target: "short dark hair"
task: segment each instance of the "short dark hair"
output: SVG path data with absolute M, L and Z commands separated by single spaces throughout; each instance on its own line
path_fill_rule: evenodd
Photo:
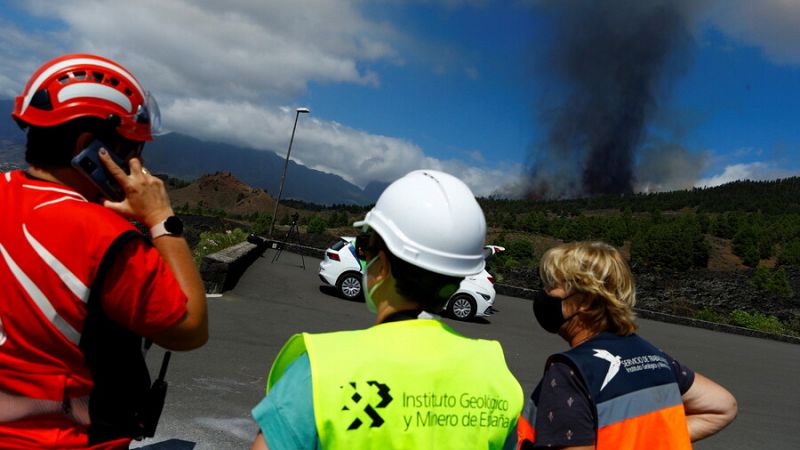
M 414 265 L 399 258 L 386 249 L 391 269 L 392 275 L 396 282 L 396 289 L 399 294 L 420 303 L 424 310 L 433 313 L 440 312 L 452 294 L 456 292 L 463 278 L 445 275 L 430 271 Z
M 36 167 L 48 169 L 68 167 L 70 163 L 77 140 L 81 133 L 89 132 L 108 146 L 113 147 L 124 138 L 115 131 L 113 124 L 107 120 L 93 117 L 82 117 L 54 126 L 48 127 L 28 126 L 25 158 L 28 164 Z

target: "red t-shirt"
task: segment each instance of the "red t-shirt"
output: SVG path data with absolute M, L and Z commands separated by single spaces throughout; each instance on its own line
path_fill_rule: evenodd
M 106 278 L 102 298 L 104 310 L 110 318 L 124 327 L 142 336 L 150 336 L 160 333 L 173 325 L 185 315 L 187 300 L 172 272 L 154 247 L 145 241 L 138 239 L 128 243 L 122 248 Z
M 59 407 L 65 399 L 87 398 L 92 386 L 90 373 L 78 344 L 86 315 L 86 304 L 98 267 L 112 241 L 118 236 L 135 228 L 112 211 L 90 202 L 68 187 L 26 176 L 22 171 L 0 174 L 0 203 L 4 209 L 0 222 L 0 333 L 0 399 L 5 406 L 0 413 L 0 448 L 87 448 L 87 427 L 62 412 Z M 176 323 L 186 312 L 186 298 L 173 274 L 154 247 L 143 239 L 134 239 L 121 248 L 103 284 L 101 299 L 106 316 L 145 338 L 160 333 Z M 128 440 L 120 440 L 108 444 L 125 447 Z

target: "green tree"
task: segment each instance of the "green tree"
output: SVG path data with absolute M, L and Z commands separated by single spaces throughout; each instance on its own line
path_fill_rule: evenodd
M 800 266 L 800 239 L 794 239 L 783 246 L 778 259 L 780 265 L 789 265 Z
M 269 228 L 271 224 L 272 220 L 272 213 L 262 212 L 257 214 L 252 229 L 252 233 L 263 235 L 269 232 Z
M 512 264 L 516 267 L 523 264 L 528 264 L 531 260 L 534 254 L 534 250 L 533 246 L 529 241 L 523 240 L 511 240 L 505 244 L 506 250 L 495 257 L 502 256 L 507 267 Z
M 794 293 L 789 280 L 783 267 L 779 267 L 773 274 L 770 281 L 770 287 L 769 285 L 770 292 L 786 298 L 793 297 Z
M 739 215 L 731 212 L 725 212 L 725 213 L 717 215 L 711 226 L 711 233 L 716 236 L 727 239 L 732 239 L 739 229 Z
M 769 269 L 763 266 L 758 266 L 749 281 L 750 285 L 759 290 L 772 294 L 788 298 L 794 295 L 793 290 L 784 269 L 782 267 L 771 273 Z
M 544 213 L 540 211 L 533 211 L 526 215 L 522 222 L 522 229 L 527 232 L 532 233 L 536 233 L 541 234 L 545 233 L 548 227 L 547 224 L 547 219 Z
M 317 215 L 313 215 L 309 220 L 307 229 L 308 233 L 319 234 L 324 233 L 328 225 L 327 221 L 323 218 Z
M 656 268 L 684 271 L 694 267 L 706 267 L 709 255 L 709 247 L 696 222 L 689 220 L 678 220 L 657 224 L 642 230 L 631 240 L 631 257 L 634 263 Z
M 745 265 L 752 267 L 757 266 L 760 259 L 759 244 L 759 234 L 762 231 L 754 226 L 745 226 L 736 233 L 732 241 L 732 250 L 734 254 L 742 258 Z
M 618 247 L 623 245 L 627 235 L 627 228 L 623 219 L 621 218 L 610 218 L 607 222 L 602 233 L 601 240 Z

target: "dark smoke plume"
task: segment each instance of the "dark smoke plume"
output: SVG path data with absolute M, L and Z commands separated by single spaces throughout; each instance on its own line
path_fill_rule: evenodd
M 539 112 L 540 121 L 547 131 L 545 141 L 536 147 L 530 166 L 529 197 L 557 198 L 604 194 L 621 194 L 633 192 L 636 181 L 635 173 L 638 151 L 646 141 L 649 121 L 668 92 L 671 83 L 687 69 L 692 41 L 689 31 L 687 1 L 671 0 L 565 0 L 548 2 L 544 8 L 551 16 L 555 26 L 551 46 L 538 67 L 551 83 Z

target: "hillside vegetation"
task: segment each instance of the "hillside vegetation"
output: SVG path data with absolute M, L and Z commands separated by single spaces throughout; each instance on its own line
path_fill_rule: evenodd
M 757 322 L 774 331 L 800 334 L 800 247 L 800 177 L 764 182 L 743 181 L 712 188 L 672 192 L 551 201 L 513 200 L 494 198 L 479 198 L 487 219 L 489 243 L 503 245 L 508 250 L 490 261 L 490 271 L 502 282 L 532 288 L 538 288 L 537 262 L 544 251 L 560 242 L 578 240 L 602 240 L 620 248 L 636 274 L 639 306 L 645 309 L 749 326 Z M 200 180 L 176 191 L 173 198 L 179 211 L 239 220 L 249 233 L 266 234 L 272 215 L 273 200 L 261 191 L 252 189 L 224 172 Z M 325 247 L 340 235 L 351 235 L 356 231 L 349 225 L 362 217 L 369 208 L 346 205 L 327 207 L 297 201 L 281 201 L 275 236 L 282 237 L 288 229 L 291 214 L 298 213 L 301 233 L 298 240 L 307 245 Z
M 740 181 L 713 188 L 671 192 L 557 201 L 532 201 L 485 199 L 481 201 L 489 224 L 492 229 L 548 236 L 564 241 L 593 239 L 602 240 L 620 247 L 628 246 L 632 266 L 683 271 L 694 268 L 730 269 L 742 266 L 755 267 L 761 264 L 771 267 L 777 265 L 800 265 L 800 177 L 779 180 L 760 182 Z M 727 248 L 739 259 L 720 260 Z

